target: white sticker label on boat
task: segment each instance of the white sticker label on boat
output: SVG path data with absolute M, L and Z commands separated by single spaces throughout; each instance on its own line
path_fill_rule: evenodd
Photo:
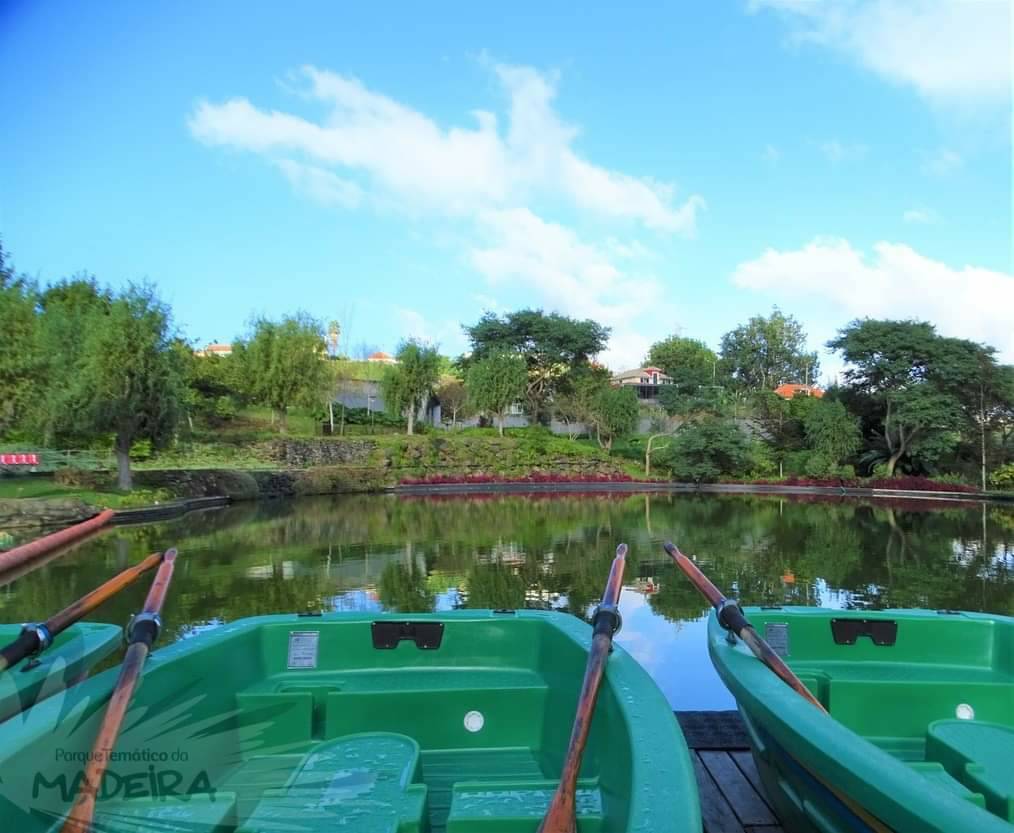
M 775 653 L 783 658 L 789 656 L 789 636 L 788 623 L 765 623 L 765 639 Z
M 292 669 L 313 669 L 317 667 L 318 657 L 319 631 L 294 631 L 289 633 L 287 668 Z

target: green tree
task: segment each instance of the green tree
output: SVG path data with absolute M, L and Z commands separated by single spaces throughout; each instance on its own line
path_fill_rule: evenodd
M 404 416 L 407 421 L 407 434 L 413 435 L 417 411 L 427 403 L 439 376 L 440 358 L 436 348 L 423 345 L 416 341 L 410 340 L 401 344 L 396 354 L 398 364 L 387 367 L 381 381 L 381 394 L 388 412 L 394 416 Z
M 296 405 L 311 407 L 316 405 L 327 382 L 326 349 L 322 324 L 304 311 L 275 322 L 261 317 L 253 322 L 249 337 L 234 344 L 234 357 L 241 364 L 244 387 L 251 400 L 270 407 L 279 422 L 279 429 L 283 434 L 287 428 L 287 415 L 289 408 Z
M 639 412 L 637 395 L 631 387 L 616 387 L 609 386 L 601 390 L 595 400 L 591 416 L 593 420 L 597 439 L 602 448 L 611 449 L 615 437 L 632 432 L 636 428 Z
M 750 463 L 750 445 L 742 432 L 733 421 L 713 417 L 683 427 L 676 434 L 660 462 L 669 467 L 675 479 L 696 481 L 712 481 L 723 475 L 739 475 L 744 473 Z
M 80 400 L 82 389 L 78 382 L 83 374 L 88 335 L 103 325 L 110 313 L 113 297 L 109 290 L 99 286 L 94 276 L 80 275 L 71 279 L 54 283 L 42 293 L 39 300 L 39 354 L 44 363 L 44 384 L 33 399 L 30 417 L 32 431 L 48 446 L 58 441 L 69 445 L 91 441 L 87 420 L 78 419 L 85 404 Z
M 818 376 L 819 364 L 816 353 L 806 351 L 806 335 L 801 324 L 791 315 L 785 315 L 776 306 L 769 317 L 757 316 L 723 336 L 721 346 L 722 363 L 738 383 L 750 389 L 771 389 L 784 382 L 800 383 L 813 381 Z
M 581 432 L 589 433 L 594 427 L 596 410 L 599 397 L 603 391 L 609 387 L 609 373 L 605 368 L 588 364 L 578 367 L 562 379 L 553 398 L 553 413 L 556 419 L 563 423 L 567 428 L 569 436 L 573 439 Z
M 718 374 L 719 368 L 718 356 L 701 341 L 674 335 L 651 346 L 646 361 L 650 365 L 659 367 L 674 379 L 671 387 L 682 394 L 695 394 L 701 387 L 718 385 L 721 380 Z
M 190 344 L 179 339 L 176 344 L 180 365 L 183 370 L 185 385 L 184 397 L 181 403 L 184 415 L 192 431 L 193 427 L 193 418 L 198 417 L 208 424 L 215 424 L 232 420 L 244 399 L 242 392 L 243 384 L 238 360 L 232 356 L 206 355 L 197 355 Z
M 821 463 L 827 462 L 824 468 L 828 471 L 839 466 L 848 458 L 852 457 L 861 447 L 861 434 L 857 420 L 849 413 L 841 402 L 827 399 L 817 400 L 817 404 L 809 410 L 804 419 L 804 427 L 807 444 Z
M 719 415 L 726 409 L 727 393 L 723 386 L 705 385 L 692 390 L 672 385 L 660 387 L 657 404 L 670 416 L 680 416 L 685 421 L 707 415 Z
M 466 386 L 470 403 L 474 409 L 494 414 L 497 418 L 499 434 L 503 435 L 505 416 L 507 410 L 524 395 L 528 376 L 526 363 L 520 355 L 508 352 L 488 353 L 469 368 L 466 380 Z
M 426 587 L 426 572 L 411 562 L 407 565 L 395 562 L 385 567 L 379 579 L 377 589 L 380 600 L 386 609 L 404 613 L 413 612 L 432 612 L 436 596 Z
M 39 340 L 36 289 L 31 283 L 15 275 L 0 242 L 0 332 L 4 341 L 0 353 L 0 438 L 13 429 L 24 427 L 27 413 L 33 397 L 43 382 L 42 372 L 44 363 L 39 351 Z
M 454 375 L 445 375 L 440 378 L 435 394 L 440 404 L 443 416 L 450 415 L 452 428 L 456 427 L 459 418 L 466 418 L 469 410 L 467 390 L 463 382 Z
M 526 309 L 510 313 L 502 318 L 493 313 L 487 313 L 473 326 L 463 328 L 471 343 L 471 361 L 477 361 L 492 353 L 512 352 L 522 356 L 527 366 L 527 383 L 524 397 L 529 415 L 534 423 L 546 415 L 547 406 L 569 372 L 588 363 L 591 357 L 603 350 L 608 340 L 609 329 L 591 320 L 580 321 L 555 313 L 547 314 L 540 310 Z
M 806 446 L 805 429 L 805 421 L 809 413 L 819 404 L 820 400 L 802 393 L 787 399 L 771 391 L 762 389 L 755 392 L 752 397 L 754 405 L 754 417 L 762 428 L 765 439 L 769 446 L 780 476 L 784 476 L 785 464 Z
M 132 488 L 129 451 L 136 440 L 147 439 L 157 448 L 163 446 L 172 439 L 178 416 L 183 380 L 172 328 L 170 311 L 150 286 L 131 286 L 114 298 L 103 321 L 86 335 L 80 376 L 75 380 L 76 396 L 80 409 L 76 417 L 89 435 L 112 433 L 118 468 L 118 486 L 125 490 Z
M 933 326 L 925 321 L 854 320 L 827 346 L 841 352 L 848 365 L 845 378 L 862 407 L 866 406 L 874 437 L 883 443 L 887 475 L 893 476 L 900 460 L 907 457 L 929 464 L 954 443 L 962 421 L 961 399 L 955 390 L 975 377 L 966 343 L 938 336 Z
M 488 564 L 474 563 L 469 570 L 467 577 L 467 607 L 472 608 L 499 609 L 523 609 L 525 605 L 526 582 L 523 577 L 514 572 L 510 566 L 496 562 Z

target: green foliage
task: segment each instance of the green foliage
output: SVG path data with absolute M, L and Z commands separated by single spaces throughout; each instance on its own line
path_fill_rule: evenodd
M 577 436 L 578 424 L 584 426 L 585 432 L 594 429 L 596 419 L 595 415 L 599 398 L 602 392 L 609 387 L 609 373 L 605 368 L 589 365 L 583 365 L 570 372 L 562 381 L 553 398 L 553 409 L 555 418 L 567 426 L 572 439 Z
M 464 328 L 471 344 L 471 357 L 464 364 L 479 360 L 492 353 L 511 352 L 522 356 L 527 366 L 527 382 L 525 397 L 528 412 L 533 421 L 541 420 L 548 402 L 561 387 L 568 372 L 588 364 L 589 359 L 605 348 L 610 330 L 591 320 L 578 321 L 555 313 L 547 314 L 539 310 L 525 309 L 510 313 L 502 318 L 493 313 L 487 313 L 473 326 Z
M 378 583 L 378 594 L 381 601 L 387 609 L 402 612 L 429 612 L 433 610 L 435 596 L 426 586 L 426 571 L 416 566 L 412 560 L 407 566 L 402 563 L 393 563 L 384 568 Z
M 726 369 L 740 385 L 751 389 L 770 390 L 784 382 L 797 383 L 815 379 L 818 375 L 819 365 L 816 353 L 806 351 L 806 335 L 801 324 L 791 315 L 786 316 L 776 306 L 769 317 L 754 316 L 746 323 L 724 335 L 721 344 L 722 361 Z
M 865 414 L 871 435 L 882 446 L 888 477 L 893 475 L 900 460 L 907 459 L 912 468 L 925 470 L 956 445 L 960 428 L 967 423 L 968 395 L 986 367 L 995 364 L 991 351 L 970 342 L 940 337 L 932 325 L 924 322 L 875 320 L 852 321 L 828 346 L 841 352 L 848 366 L 845 377 L 851 389 L 852 401 Z M 867 459 L 877 459 L 869 453 Z
M 1014 463 L 1008 463 L 994 471 L 990 477 L 990 482 L 994 487 L 1002 489 L 1014 489 Z
M 471 414 L 472 410 L 469 405 L 468 393 L 463 381 L 452 375 L 443 375 L 440 380 L 435 392 L 437 398 L 440 404 L 442 418 L 445 422 L 449 417 L 453 427 L 461 419 L 467 419 Z
M 44 361 L 43 371 L 44 384 L 35 394 L 28 424 L 44 445 L 58 444 L 68 446 L 87 444 L 94 439 L 94 432 L 84 411 L 83 393 L 80 382 L 86 361 L 89 337 L 105 325 L 113 300 L 111 293 L 98 285 L 92 276 L 79 276 L 70 280 L 55 283 L 41 294 L 39 302 L 39 356 Z
M 478 411 L 484 411 L 497 416 L 499 432 L 502 436 L 506 411 L 524 395 L 527 379 L 527 367 L 524 359 L 516 353 L 504 352 L 491 352 L 471 365 L 467 373 L 466 386 L 471 407 Z
M 0 354 L 0 438 L 25 421 L 33 397 L 41 382 L 40 375 L 44 362 L 39 350 L 38 323 L 36 312 L 37 294 L 34 286 L 26 280 L 15 275 L 0 243 L 0 332 L 3 344 Z
M 95 489 L 108 484 L 109 477 L 104 473 L 93 470 L 80 468 L 73 466 L 68 466 L 56 470 L 53 474 L 53 483 L 57 485 L 85 489 Z
M 849 414 L 841 402 L 828 400 L 815 400 L 815 404 L 804 417 L 803 423 L 808 447 L 833 465 L 837 465 L 856 454 L 861 446 L 861 436 L 857 420 Z
M 243 391 L 243 369 L 239 356 L 197 355 L 186 341 L 179 340 L 174 344 L 184 376 L 185 385 L 182 404 L 187 420 L 192 421 L 196 417 L 211 425 L 226 423 L 235 419 L 246 398 Z
M 277 414 L 282 432 L 286 430 L 288 409 L 295 404 L 310 408 L 318 402 L 330 381 L 327 364 L 323 324 L 305 312 L 298 312 L 277 322 L 262 318 L 254 321 L 248 338 L 233 344 L 233 359 L 238 363 L 243 387 L 251 401 L 271 407 Z
M 490 564 L 474 563 L 467 575 L 467 604 L 468 608 L 487 609 L 523 609 L 525 605 L 526 582 L 523 577 L 514 572 L 509 566 L 497 562 Z
M 701 341 L 674 335 L 652 345 L 646 360 L 648 364 L 659 367 L 674 379 L 672 387 L 681 394 L 695 394 L 700 387 L 717 384 L 721 381 L 718 376 L 718 356 Z
M 373 381 L 378 382 L 382 380 L 385 369 L 390 366 L 383 362 L 361 360 L 337 359 L 332 363 L 336 366 L 339 378 L 355 381 Z
M 130 489 L 129 453 L 135 441 L 148 440 L 155 448 L 165 446 L 173 437 L 178 417 L 183 380 L 177 352 L 174 348 L 170 311 L 149 286 L 131 286 L 114 298 L 104 319 L 85 336 L 84 354 L 79 376 L 74 382 L 75 400 L 79 406 L 77 417 L 84 432 L 90 435 L 109 433 L 115 434 L 114 448 L 119 462 L 119 487 Z
M 381 394 L 389 414 L 406 417 L 408 434 L 414 434 L 416 414 L 419 408 L 427 403 L 439 376 L 440 358 L 436 348 L 423 345 L 416 341 L 410 340 L 402 343 L 397 352 L 398 365 L 387 365 L 381 383 Z
M 607 387 L 600 391 L 595 401 L 592 416 L 598 440 L 603 447 L 609 449 L 615 437 L 630 433 L 635 429 L 639 415 L 638 397 L 631 387 Z
M 747 472 L 752 462 L 750 445 L 743 433 L 734 422 L 719 418 L 710 418 L 685 426 L 678 431 L 670 445 L 660 456 L 660 462 L 670 469 L 675 479 L 708 482 L 723 476 L 737 476 Z

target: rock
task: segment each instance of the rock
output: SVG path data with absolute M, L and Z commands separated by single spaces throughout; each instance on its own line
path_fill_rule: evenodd
M 76 498 L 23 498 L 0 500 L 0 528 L 35 527 L 61 526 L 76 523 L 87 519 L 98 513 L 99 509 Z
M 353 440 L 349 439 L 321 438 L 323 439 L 278 439 L 267 444 L 267 453 L 270 459 L 291 468 L 307 468 L 348 464 L 366 464 L 377 445 L 374 441 L 362 439 Z

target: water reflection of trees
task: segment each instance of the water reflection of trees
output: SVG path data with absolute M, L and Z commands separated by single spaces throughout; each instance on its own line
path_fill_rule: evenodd
M 479 607 L 555 606 L 583 616 L 600 595 L 618 542 L 628 542 L 627 584 L 645 591 L 653 611 L 673 621 L 698 618 L 707 608 L 659 549 L 666 537 L 694 556 L 719 587 L 749 603 L 818 604 L 831 588 L 850 606 L 957 608 L 1014 613 L 1014 513 L 1004 508 L 957 507 L 926 511 L 850 502 L 794 502 L 776 497 L 642 496 L 533 499 L 500 496 L 477 500 L 404 499 L 393 496 L 361 496 L 243 504 L 158 525 L 118 529 L 0 589 L 0 620 L 36 620 L 62 607 L 146 552 L 176 544 L 181 553 L 166 616 L 175 627 L 271 612 L 329 609 L 342 594 L 366 589 L 386 606 L 407 612 L 433 608 L 435 596 L 453 588 L 455 604 Z M 96 618 L 123 622 L 142 602 L 147 583 L 143 580 L 100 610 Z

